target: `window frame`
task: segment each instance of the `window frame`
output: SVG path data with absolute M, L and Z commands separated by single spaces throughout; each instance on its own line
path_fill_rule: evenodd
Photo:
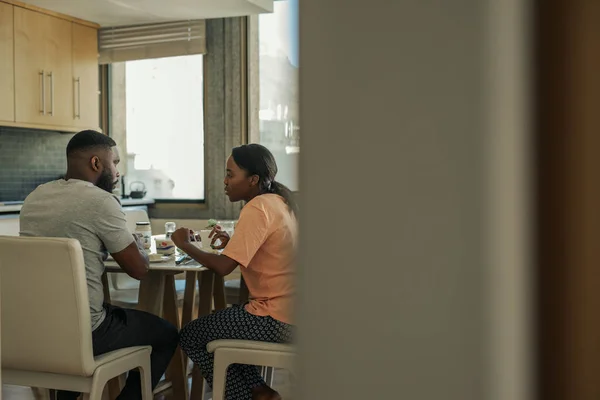
M 220 219 L 237 219 L 242 205 L 238 203 L 230 203 L 224 194 L 222 180 L 207 173 L 212 170 L 224 173 L 226 157 L 232 146 L 248 143 L 249 125 L 248 94 L 252 88 L 248 86 L 248 44 L 247 17 L 207 20 L 207 48 L 212 49 L 203 55 L 204 131 L 204 199 L 154 199 L 156 203 L 149 207 L 150 218 L 205 219 L 213 218 Z M 101 76 L 101 111 L 107 117 L 102 120 L 102 128 L 107 135 L 112 136 L 111 127 L 114 121 L 111 115 L 112 94 L 109 85 L 113 80 L 111 69 L 106 65 L 107 72 Z M 224 86 L 230 86 L 229 97 L 222 98 Z
M 111 91 L 112 85 L 112 64 L 106 64 L 104 65 L 100 65 L 100 76 L 101 98 L 100 104 L 101 114 L 101 128 L 105 134 L 112 137 L 111 123 L 112 105 L 112 95 Z M 206 179 L 207 161 L 205 156 L 203 170 L 205 176 L 204 185 L 205 198 L 203 199 L 166 198 L 153 198 L 155 204 L 171 204 L 194 205 L 206 205 L 207 189 Z M 206 72 L 203 67 L 203 83 L 206 76 Z M 203 129 L 205 128 L 206 124 L 203 117 Z M 203 85 L 203 96 L 204 96 L 206 92 Z M 205 110 L 203 98 L 203 114 Z M 203 58 L 206 56 L 204 53 Z

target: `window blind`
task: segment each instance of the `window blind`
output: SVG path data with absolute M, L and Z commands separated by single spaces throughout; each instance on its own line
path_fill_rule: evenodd
M 206 53 L 206 29 L 204 20 L 181 21 L 102 28 L 99 31 L 98 43 L 99 49 L 99 64 L 106 64 L 135 60 Z

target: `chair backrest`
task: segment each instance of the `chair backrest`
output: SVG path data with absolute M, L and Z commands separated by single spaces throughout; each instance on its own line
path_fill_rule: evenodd
M 199 231 L 206 228 L 209 220 L 203 219 L 152 219 L 151 224 L 153 234 L 164 234 L 165 224 L 167 221 L 175 222 L 177 228 L 184 227 Z
M 90 376 L 94 370 L 90 313 L 85 267 L 80 243 L 75 239 L 18 237 L 0 236 L 0 268 L 1 368 L 84 376 Z
M 124 208 L 123 210 L 125 214 L 128 228 L 131 233 L 135 232 L 136 226 L 136 222 L 150 222 L 150 220 L 146 210 L 133 208 L 133 209 Z

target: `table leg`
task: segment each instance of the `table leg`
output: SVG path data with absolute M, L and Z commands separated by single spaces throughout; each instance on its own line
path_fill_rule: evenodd
M 198 317 L 209 315 L 212 310 L 212 304 L 215 274 L 212 271 L 208 270 L 206 271 L 202 271 L 198 273 L 199 293 L 199 300 Z M 197 366 L 195 364 L 192 371 L 192 385 L 190 398 L 194 400 L 202 400 L 204 389 L 204 380 Z
M 35 400 L 52 400 L 53 398 L 51 395 L 50 390 L 45 388 L 32 387 L 31 389 Z
M 204 384 L 204 379 L 198 367 L 195 364 L 192 371 L 192 385 L 190 397 L 191 400 L 203 400 L 204 392 L 205 389 Z
M 186 272 L 186 281 L 185 285 L 184 294 L 182 316 L 182 328 L 190 322 L 191 322 L 194 316 L 193 312 L 195 300 L 196 288 L 197 272 L 191 271 Z
M 210 314 L 212 310 L 212 304 L 214 284 L 214 279 L 215 273 L 209 270 L 201 271 L 198 275 L 199 296 L 199 300 L 198 317 L 204 316 Z
M 140 285 L 138 297 L 138 303 L 137 308 L 140 310 L 145 311 L 158 316 L 163 316 L 163 303 L 164 299 L 166 278 L 164 273 L 160 271 L 154 271 L 150 270 L 146 277 L 140 281 Z
M 214 309 L 218 311 L 219 310 L 224 310 L 227 306 L 224 287 L 224 278 L 218 274 L 214 274 L 214 286 L 213 291 L 214 305 Z
M 181 327 L 182 328 L 192 321 L 194 317 L 193 313 L 194 309 L 195 302 L 196 286 L 197 276 L 197 272 L 193 271 L 187 271 L 185 277 L 186 275 L 186 280 L 184 292 L 183 305 Z M 188 362 L 187 357 L 184 352 L 183 357 L 183 361 L 187 373 L 187 368 Z
M 126 376 L 127 375 L 123 374 L 121 375 L 111 379 L 107 384 L 108 388 L 108 396 L 110 400 L 113 400 L 117 398 L 123 388 L 125 383 L 125 378 Z
M 187 380 L 187 368 L 184 367 L 183 352 L 179 346 L 178 346 L 166 372 L 166 377 L 172 384 L 174 398 L 184 400 L 189 399 Z M 170 322 L 176 327 L 180 327 L 177 305 L 177 298 L 174 275 L 165 275 L 164 298 L 164 318 Z
M 116 377 L 108 381 L 108 396 L 110 400 L 116 399 L 119 394 L 124 386 L 124 379 L 122 374 L 120 377 Z M 102 276 L 102 280 L 104 296 L 104 302 L 111 304 L 110 288 L 107 274 L 105 271 Z

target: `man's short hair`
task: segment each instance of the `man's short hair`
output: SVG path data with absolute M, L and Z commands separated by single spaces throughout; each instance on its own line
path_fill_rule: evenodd
M 67 157 L 76 152 L 85 151 L 97 148 L 104 148 L 109 149 L 116 146 L 116 142 L 108 136 L 93 130 L 84 130 L 74 135 L 68 143 L 66 151 Z

